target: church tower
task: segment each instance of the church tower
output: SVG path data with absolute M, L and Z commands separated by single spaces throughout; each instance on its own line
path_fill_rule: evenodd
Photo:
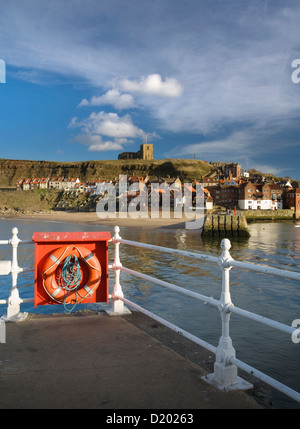
M 136 159 L 149 160 L 153 160 L 153 144 L 148 144 L 147 135 L 143 142 L 144 143 L 140 145 L 140 149 L 136 152 L 123 152 L 118 155 L 118 159 Z
M 144 160 L 153 160 L 153 144 L 149 144 L 147 140 L 147 135 L 143 143 L 140 147 L 140 158 Z

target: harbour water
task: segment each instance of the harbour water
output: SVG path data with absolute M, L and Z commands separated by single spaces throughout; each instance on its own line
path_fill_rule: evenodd
M 231 315 L 230 332 L 238 358 L 282 382 L 295 390 L 300 391 L 300 344 L 294 344 L 290 336 L 236 315 Z M 210 343 L 217 346 L 221 331 L 220 317 L 217 309 L 190 298 L 130 276 L 121 272 L 121 282 L 125 297 Z M 232 301 L 235 306 L 242 308 L 289 325 L 296 319 L 300 319 L 300 286 L 299 282 L 233 268 L 230 272 Z M 219 298 L 221 291 L 221 272 L 218 266 L 214 264 L 132 247 L 120 244 L 120 256 L 122 265 L 214 298 Z M 280 223 L 255 223 L 248 225 L 252 237 L 230 237 L 232 245 L 231 254 L 234 259 L 300 272 L 300 228 L 294 228 L 295 222 L 284 222 Z M 175 229 L 171 227 L 162 229 L 121 228 L 120 234 L 122 238 L 168 247 L 220 255 L 220 243 L 222 238 L 210 237 L 202 238 L 197 230 Z M 33 232 L 44 231 L 110 231 L 113 236 L 113 228 L 101 225 L 68 224 L 59 222 L 0 219 L 0 239 L 11 239 L 11 230 L 15 225 L 19 230 L 19 238 L 23 240 L 31 239 Z M 21 298 L 29 298 L 34 296 L 34 276 L 33 271 L 19 274 L 18 285 Z M 19 245 L 18 257 L 20 267 L 25 268 L 34 266 L 34 245 Z M 279 408 L 300 408 L 298 404 L 276 391 L 272 391 L 274 405 Z M 43 313 L 64 312 L 63 306 L 42 306 L 35 309 L 32 303 L 22 305 L 22 311 Z M 11 276 L 2 276 L 0 280 L 0 299 L 7 299 L 11 284 Z M 11 246 L 0 246 L 0 260 L 11 260 Z M 105 304 L 90 304 L 89 309 L 106 308 Z M 114 247 L 111 243 L 109 253 L 109 261 L 113 262 Z M 112 289 L 114 276 L 110 273 L 110 289 Z M 1 305 L 0 313 L 5 313 L 5 307 Z

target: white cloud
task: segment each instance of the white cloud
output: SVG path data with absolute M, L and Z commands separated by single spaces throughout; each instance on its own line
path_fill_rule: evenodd
M 121 94 L 118 89 L 111 89 L 101 96 L 96 96 L 92 97 L 90 101 L 84 99 L 80 102 L 79 107 L 86 106 L 97 106 L 110 105 L 114 106 L 117 110 L 128 109 L 136 107 L 133 96 L 130 94 Z
M 181 84 L 174 78 L 166 78 L 164 82 L 160 74 L 151 74 L 146 77 L 143 77 L 140 81 L 125 79 L 121 80 L 119 84 L 121 89 L 130 92 L 135 92 L 146 95 L 152 95 L 166 97 L 179 97 L 183 92 L 183 88 Z
M 112 141 L 107 141 L 100 144 L 93 144 L 89 146 L 88 151 L 116 151 L 123 150 L 123 147 L 119 144 Z
M 258 2 L 250 2 L 246 5 L 236 1 L 234 6 L 220 0 L 212 15 L 210 1 L 182 2 L 174 8 L 174 2 L 169 0 L 151 2 L 135 1 L 125 7 L 122 1 L 106 2 L 89 1 L 83 11 L 80 2 L 74 2 L 66 15 L 64 2 L 53 0 L 46 4 L 31 0 L 17 6 L 10 2 L 4 2 L 1 7 L 0 26 L 1 55 L 7 64 L 28 69 L 18 73 L 29 80 L 31 75 L 41 82 L 46 70 L 51 84 L 50 71 L 66 76 L 81 77 L 96 87 L 109 87 L 114 82 L 120 82 L 116 89 L 101 96 L 82 101 L 81 105 L 102 105 L 111 103 L 116 109 L 129 108 L 133 100 L 119 91 L 134 93 L 141 96 L 154 95 L 161 97 L 143 97 L 143 107 L 147 109 L 147 114 L 156 120 L 159 126 L 167 131 L 202 133 L 208 133 L 224 124 L 233 122 L 252 121 L 262 118 L 286 117 L 299 111 L 299 98 L 291 81 L 291 61 L 299 56 L 298 43 L 300 36 L 300 8 L 298 4 L 281 6 Z M 146 76 L 138 80 L 132 76 Z
M 78 135 L 74 137 L 73 141 L 75 141 L 83 144 L 88 146 L 88 151 L 117 151 L 123 150 L 123 146 L 121 145 L 126 141 L 121 142 L 115 141 L 103 141 L 102 137 L 99 135 L 90 135 L 86 134 L 84 135 Z
M 89 150 L 101 151 L 110 150 L 122 150 L 124 144 L 130 143 L 130 139 L 140 138 L 141 139 L 145 137 L 146 133 L 141 129 L 135 126 L 132 121 L 130 115 L 119 116 L 117 113 L 107 113 L 102 111 L 97 113 L 95 112 L 91 113 L 89 117 L 81 120 L 75 117 L 70 121 L 69 128 L 78 128 L 82 131 L 80 135 L 75 136 L 73 140 L 85 144 L 89 146 Z M 114 139 L 111 141 L 104 141 L 102 137 L 106 138 L 108 137 Z
M 207 141 L 187 145 L 183 144 L 176 147 L 167 153 L 167 157 L 179 156 L 179 157 L 192 155 L 196 154 L 204 159 L 209 157 L 220 159 L 224 159 L 228 161 L 233 161 L 237 153 L 242 153 L 244 157 L 248 156 L 253 150 L 253 146 L 250 144 L 254 142 L 250 132 L 246 132 L 236 132 L 222 139 Z
M 266 164 L 261 165 L 255 161 L 250 168 L 255 168 L 256 170 L 266 174 L 274 174 L 275 176 L 279 176 L 283 175 L 285 170 L 281 168 L 274 167 L 274 165 L 270 165 Z
M 287 151 L 292 148 L 295 143 L 287 143 L 276 137 L 276 128 L 270 132 L 262 128 L 254 126 L 246 128 L 241 131 L 234 131 L 222 139 L 216 139 L 206 140 L 197 143 L 184 145 L 184 143 L 175 147 L 166 153 L 166 157 L 170 158 L 175 157 L 183 158 L 187 157 L 190 158 L 194 156 L 198 159 L 209 161 L 217 161 L 238 162 L 246 169 L 254 168 L 265 173 L 272 173 L 276 175 L 281 175 L 284 171 L 280 163 L 276 166 L 270 162 L 273 155 L 280 157 L 283 145 Z M 270 139 L 272 143 L 272 149 L 270 152 Z M 262 163 L 263 159 L 267 163 Z
M 107 113 L 103 111 L 91 113 L 89 117 L 85 119 L 79 121 L 77 117 L 72 118 L 69 127 L 73 128 L 77 127 L 82 129 L 86 134 L 97 134 L 115 138 L 135 138 L 139 137 L 141 138 L 145 136 L 145 132 L 133 124 L 131 117 L 127 114 L 121 117 L 116 113 Z
M 2 2 L 0 20 L 1 57 L 12 70 L 13 76 L 41 83 L 53 84 L 53 75 L 59 81 L 60 75 L 75 84 L 85 82 L 95 88 L 95 94 L 105 92 L 107 88 L 114 88 L 100 96 L 82 100 L 81 106 L 102 106 L 110 104 L 119 110 L 133 107 L 132 93 L 138 105 L 144 109 L 143 124 L 149 117 L 159 132 L 200 133 L 199 139 L 207 139 L 199 148 L 209 155 L 223 155 L 224 140 L 220 137 L 212 138 L 230 129 L 245 129 L 257 160 L 264 151 L 265 158 L 261 163 L 268 163 L 274 147 L 270 138 L 268 146 L 259 130 L 264 126 L 269 135 L 281 132 L 288 136 L 293 123 L 299 127 L 299 86 L 291 82 L 292 60 L 299 58 L 300 22 L 300 4 L 296 2 L 251 0 L 247 2 L 215 0 L 214 5 L 204 0 L 185 2 L 166 0 L 101 1 L 89 0 L 83 9 L 81 2 L 72 0 L 44 2 L 28 0 L 24 2 Z M 105 137 L 114 142 L 117 137 L 138 138 L 143 134 L 138 125 L 123 117 L 107 118 L 95 113 L 93 117 L 73 121 L 84 135 Z M 228 143 L 230 159 L 243 156 L 248 147 L 237 140 L 235 145 Z M 196 148 L 189 145 L 184 149 L 192 154 Z

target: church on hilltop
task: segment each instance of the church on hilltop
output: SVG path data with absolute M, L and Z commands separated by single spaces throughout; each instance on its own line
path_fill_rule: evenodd
M 140 145 L 140 149 L 136 152 L 123 152 L 118 155 L 118 159 L 121 160 L 135 159 L 148 160 L 153 160 L 153 144 L 148 144 L 147 139 Z

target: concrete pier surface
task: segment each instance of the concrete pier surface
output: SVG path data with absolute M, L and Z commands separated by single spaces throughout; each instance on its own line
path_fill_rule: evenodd
M 213 366 L 214 355 L 137 311 L 125 316 L 109 316 L 103 311 L 97 312 L 84 311 L 68 315 L 61 314 L 49 315 L 31 315 L 22 323 L 6 323 L 6 343 L 0 345 L 0 409 L 153 409 L 157 410 L 212 409 L 256 409 L 262 407 L 251 394 L 242 391 L 222 392 L 203 381 L 200 377 L 207 373 L 202 364 Z

